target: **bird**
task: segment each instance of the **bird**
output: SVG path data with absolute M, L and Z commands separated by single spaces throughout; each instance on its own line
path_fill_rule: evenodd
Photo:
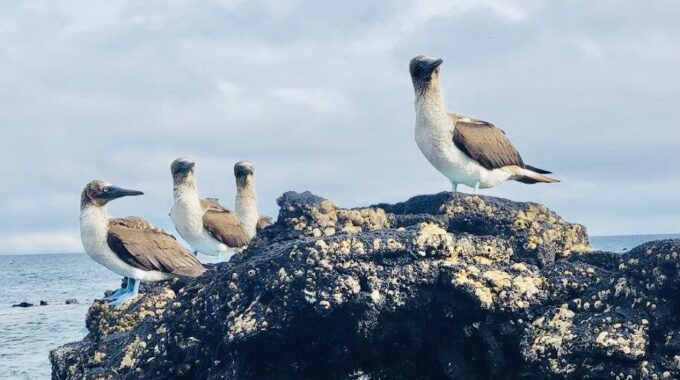
M 141 191 L 124 189 L 100 180 L 93 180 L 86 185 L 81 194 L 80 233 L 83 246 L 90 258 L 117 274 L 127 278 L 127 286 L 115 292 L 105 299 L 113 306 L 117 306 L 137 296 L 140 282 L 153 282 L 178 277 L 199 277 L 206 269 L 191 252 L 178 243 L 174 237 L 140 217 L 134 216 L 123 218 L 110 218 L 106 208 L 107 203 L 120 197 L 143 195 Z
M 170 212 L 170 217 L 177 231 L 184 240 L 190 245 L 192 250 L 206 255 L 217 256 L 218 261 L 228 260 L 234 252 L 248 246 L 250 238 L 243 224 L 236 214 L 222 206 L 217 198 L 209 198 L 201 199 L 198 193 L 195 174 L 195 163 L 185 158 L 178 158 L 171 163 L 174 203 Z
M 468 117 L 447 111 L 440 86 L 440 66 L 444 60 L 419 54 L 410 61 L 409 69 L 415 93 L 415 139 L 419 148 L 428 161 L 440 172 L 450 180 L 453 192 L 457 191 L 457 184 L 463 184 L 473 188 L 473 194 L 481 188 L 492 188 L 508 180 L 514 180 L 527 184 L 560 182 L 548 176 L 551 172 L 525 164 L 523 160 L 504 132 L 489 122 Z
M 253 164 L 247 161 L 239 161 L 234 166 L 234 173 L 236 184 L 235 209 L 236 215 L 243 224 L 248 234 L 251 239 L 260 231 L 272 224 L 272 221 L 270 217 L 260 214 L 258 210 L 258 200 L 255 188 L 255 169 Z

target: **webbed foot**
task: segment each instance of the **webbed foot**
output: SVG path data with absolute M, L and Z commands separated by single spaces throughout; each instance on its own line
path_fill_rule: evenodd
M 130 291 L 132 285 L 131 283 L 132 279 L 128 278 L 127 277 L 127 282 L 125 287 L 122 287 L 113 292 L 112 294 L 103 298 L 103 300 L 107 301 L 111 301 L 114 300 L 129 291 Z
M 109 303 L 112 306 L 119 306 L 131 299 L 135 298 L 138 294 L 139 287 L 140 281 L 135 279 L 128 279 L 132 282 L 132 286 L 123 293 L 114 299 Z

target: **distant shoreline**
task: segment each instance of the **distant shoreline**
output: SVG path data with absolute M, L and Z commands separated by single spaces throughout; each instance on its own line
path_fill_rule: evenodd
M 603 239 L 629 238 L 633 238 L 656 237 L 649 240 L 659 240 L 673 238 L 680 238 L 680 232 L 676 233 L 649 233 L 645 234 L 619 235 L 589 235 L 589 238 L 594 240 Z M 30 252 L 32 253 L 0 253 L 0 256 L 16 256 L 39 255 L 62 255 L 81 254 L 85 254 L 85 252 L 34 252 L 36 253 Z

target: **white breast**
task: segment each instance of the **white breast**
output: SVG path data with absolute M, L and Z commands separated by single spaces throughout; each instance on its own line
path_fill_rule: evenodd
M 253 191 L 253 194 L 249 193 L 245 194 L 237 193 L 235 200 L 235 213 L 237 217 L 241 222 L 246 230 L 250 238 L 255 237 L 257 230 L 257 223 L 260 217 L 257 207 L 257 198 Z
M 203 215 L 205 211 L 201 205 L 197 192 L 189 190 L 187 191 L 175 191 L 175 200 L 172 208 L 170 212 L 170 217 L 182 238 L 190 245 L 192 250 L 208 255 L 215 256 L 221 253 L 224 254 L 230 251 L 228 247 L 210 236 L 203 226 Z
M 453 142 L 453 122 L 447 112 L 441 106 L 426 100 L 416 101 L 416 116 L 415 139 L 418 146 L 429 162 L 440 172 L 452 181 L 473 187 L 479 180 L 481 188 L 492 187 L 508 179 L 510 174 L 502 170 L 488 170 L 472 159 L 455 146 Z
M 163 280 L 172 277 L 171 274 L 155 271 L 146 271 L 132 266 L 119 259 L 117 255 L 112 251 L 108 245 L 107 240 L 109 224 L 109 216 L 104 207 L 87 206 L 81 212 L 80 220 L 81 238 L 83 246 L 86 252 L 93 260 L 109 269 L 119 275 L 138 279 L 144 282 Z

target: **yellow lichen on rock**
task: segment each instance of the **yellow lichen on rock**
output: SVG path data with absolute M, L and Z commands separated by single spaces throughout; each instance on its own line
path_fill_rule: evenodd
M 572 329 L 574 314 L 565 303 L 550 317 L 541 317 L 535 320 L 531 325 L 530 331 L 533 338 L 525 352 L 526 356 L 531 360 L 537 361 L 545 357 L 545 355 L 554 355 L 549 362 L 553 373 L 569 373 L 573 369 L 569 366 L 561 366 L 559 359 L 566 350 L 566 346 L 575 338 Z
M 95 363 L 101 363 L 106 356 L 106 353 L 99 351 L 97 351 L 94 353 L 93 360 Z
M 525 263 L 519 262 L 520 263 L 516 263 L 512 264 L 511 268 L 518 271 L 522 272 L 526 272 L 529 271 L 529 270 Z
M 477 298 L 484 308 L 496 307 L 502 309 L 525 308 L 529 307 L 531 303 L 537 299 L 545 283 L 545 279 L 527 268 L 523 274 L 516 275 L 499 269 L 480 270 L 479 266 L 467 266 L 456 271 L 453 275 L 452 284 L 464 287 Z
M 256 297 L 249 305 L 246 309 L 241 312 L 234 311 L 230 314 L 231 320 L 228 330 L 228 336 L 230 340 L 239 335 L 246 335 L 255 331 L 258 329 L 258 321 L 257 316 L 254 310 L 259 304 L 259 297 Z
M 566 222 L 542 205 L 528 204 L 524 210 L 517 211 L 514 215 L 514 219 L 511 225 L 514 230 L 519 231 L 525 231 L 528 235 L 524 248 L 528 250 L 535 250 L 544 245 L 556 245 L 561 248 L 559 252 L 563 257 L 569 256 L 573 252 L 588 252 L 592 251 L 582 226 L 575 224 L 570 224 Z
M 317 224 L 322 227 L 335 226 L 337 221 L 336 206 L 332 201 L 328 200 L 323 200 L 319 205 L 319 207 L 312 208 L 310 212 L 313 221 Z
M 528 307 L 529 305 L 528 301 L 533 300 L 540 292 L 540 288 L 544 285 L 545 281 L 542 277 L 526 276 L 519 275 L 521 276 L 514 277 L 512 281 L 513 292 L 519 296 L 515 302 L 520 307 Z
M 123 357 L 119 365 L 119 369 L 132 368 L 136 365 L 136 357 L 139 351 L 143 350 L 146 346 L 145 342 L 136 337 L 134 341 L 126 346 L 123 351 Z
M 467 268 L 457 271 L 454 275 L 452 282 L 457 285 L 466 286 L 470 287 L 474 294 L 480 302 L 481 306 L 488 309 L 492 306 L 494 300 L 493 295 L 490 289 L 484 285 L 484 283 L 478 280 L 479 276 L 479 270 L 469 265 Z
M 455 252 L 453 245 L 454 239 L 447 231 L 437 224 L 431 223 L 421 223 L 417 234 L 414 241 L 418 254 L 424 256 L 428 253 L 435 251 L 446 256 L 452 256 Z
M 339 231 L 349 234 L 357 234 L 364 230 L 375 230 L 390 227 L 390 222 L 388 216 L 383 209 L 377 208 L 349 209 L 339 209 L 331 200 L 324 200 L 307 210 L 307 214 L 293 217 L 287 219 L 286 223 L 296 231 L 300 231 L 309 236 L 319 237 L 323 235 L 328 236 L 333 236 Z
M 440 211 L 450 216 L 452 216 L 458 213 L 462 213 L 465 209 L 460 205 L 452 203 L 445 203 L 440 207 Z
M 486 280 L 494 289 L 494 290 L 499 291 L 508 287 L 512 284 L 512 280 L 510 275 L 506 272 L 498 270 L 490 270 L 483 273 L 482 278 Z
M 175 292 L 168 288 L 161 288 L 160 291 L 152 293 L 142 293 L 136 298 L 127 302 L 120 306 L 114 307 L 103 301 L 95 301 L 88 312 L 91 327 L 103 335 L 107 335 L 117 332 L 124 332 L 132 330 L 142 321 L 147 317 L 156 318 L 164 312 L 169 301 L 175 298 Z
M 343 226 L 343 229 L 357 233 L 364 228 L 371 230 L 375 230 L 389 227 L 390 225 L 387 215 L 383 209 L 379 208 L 364 208 L 362 209 L 345 210 L 345 209 L 338 210 L 337 215 L 338 223 Z
M 471 240 L 469 237 L 463 236 L 458 236 L 452 247 L 454 256 L 462 256 L 467 257 L 487 265 L 491 262 L 501 261 L 505 262 L 509 260 L 513 254 L 513 249 L 500 240 L 493 238 L 487 239 L 480 242 Z M 481 258 L 486 258 L 487 260 L 479 259 Z
M 633 357 L 640 358 L 645 356 L 648 343 L 647 325 L 642 324 L 635 326 L 625 325 L 619 324 L 607 325 L 595 338 L 595 343 L 603 349 L 608 356 L 619 354 L 628 357 Z
M 387 250 L 392 252 L 401 251 L 405 249 L 405 245 L 402 243 L 394 239 L 391 238 L 386 241 L 386 246 Z

